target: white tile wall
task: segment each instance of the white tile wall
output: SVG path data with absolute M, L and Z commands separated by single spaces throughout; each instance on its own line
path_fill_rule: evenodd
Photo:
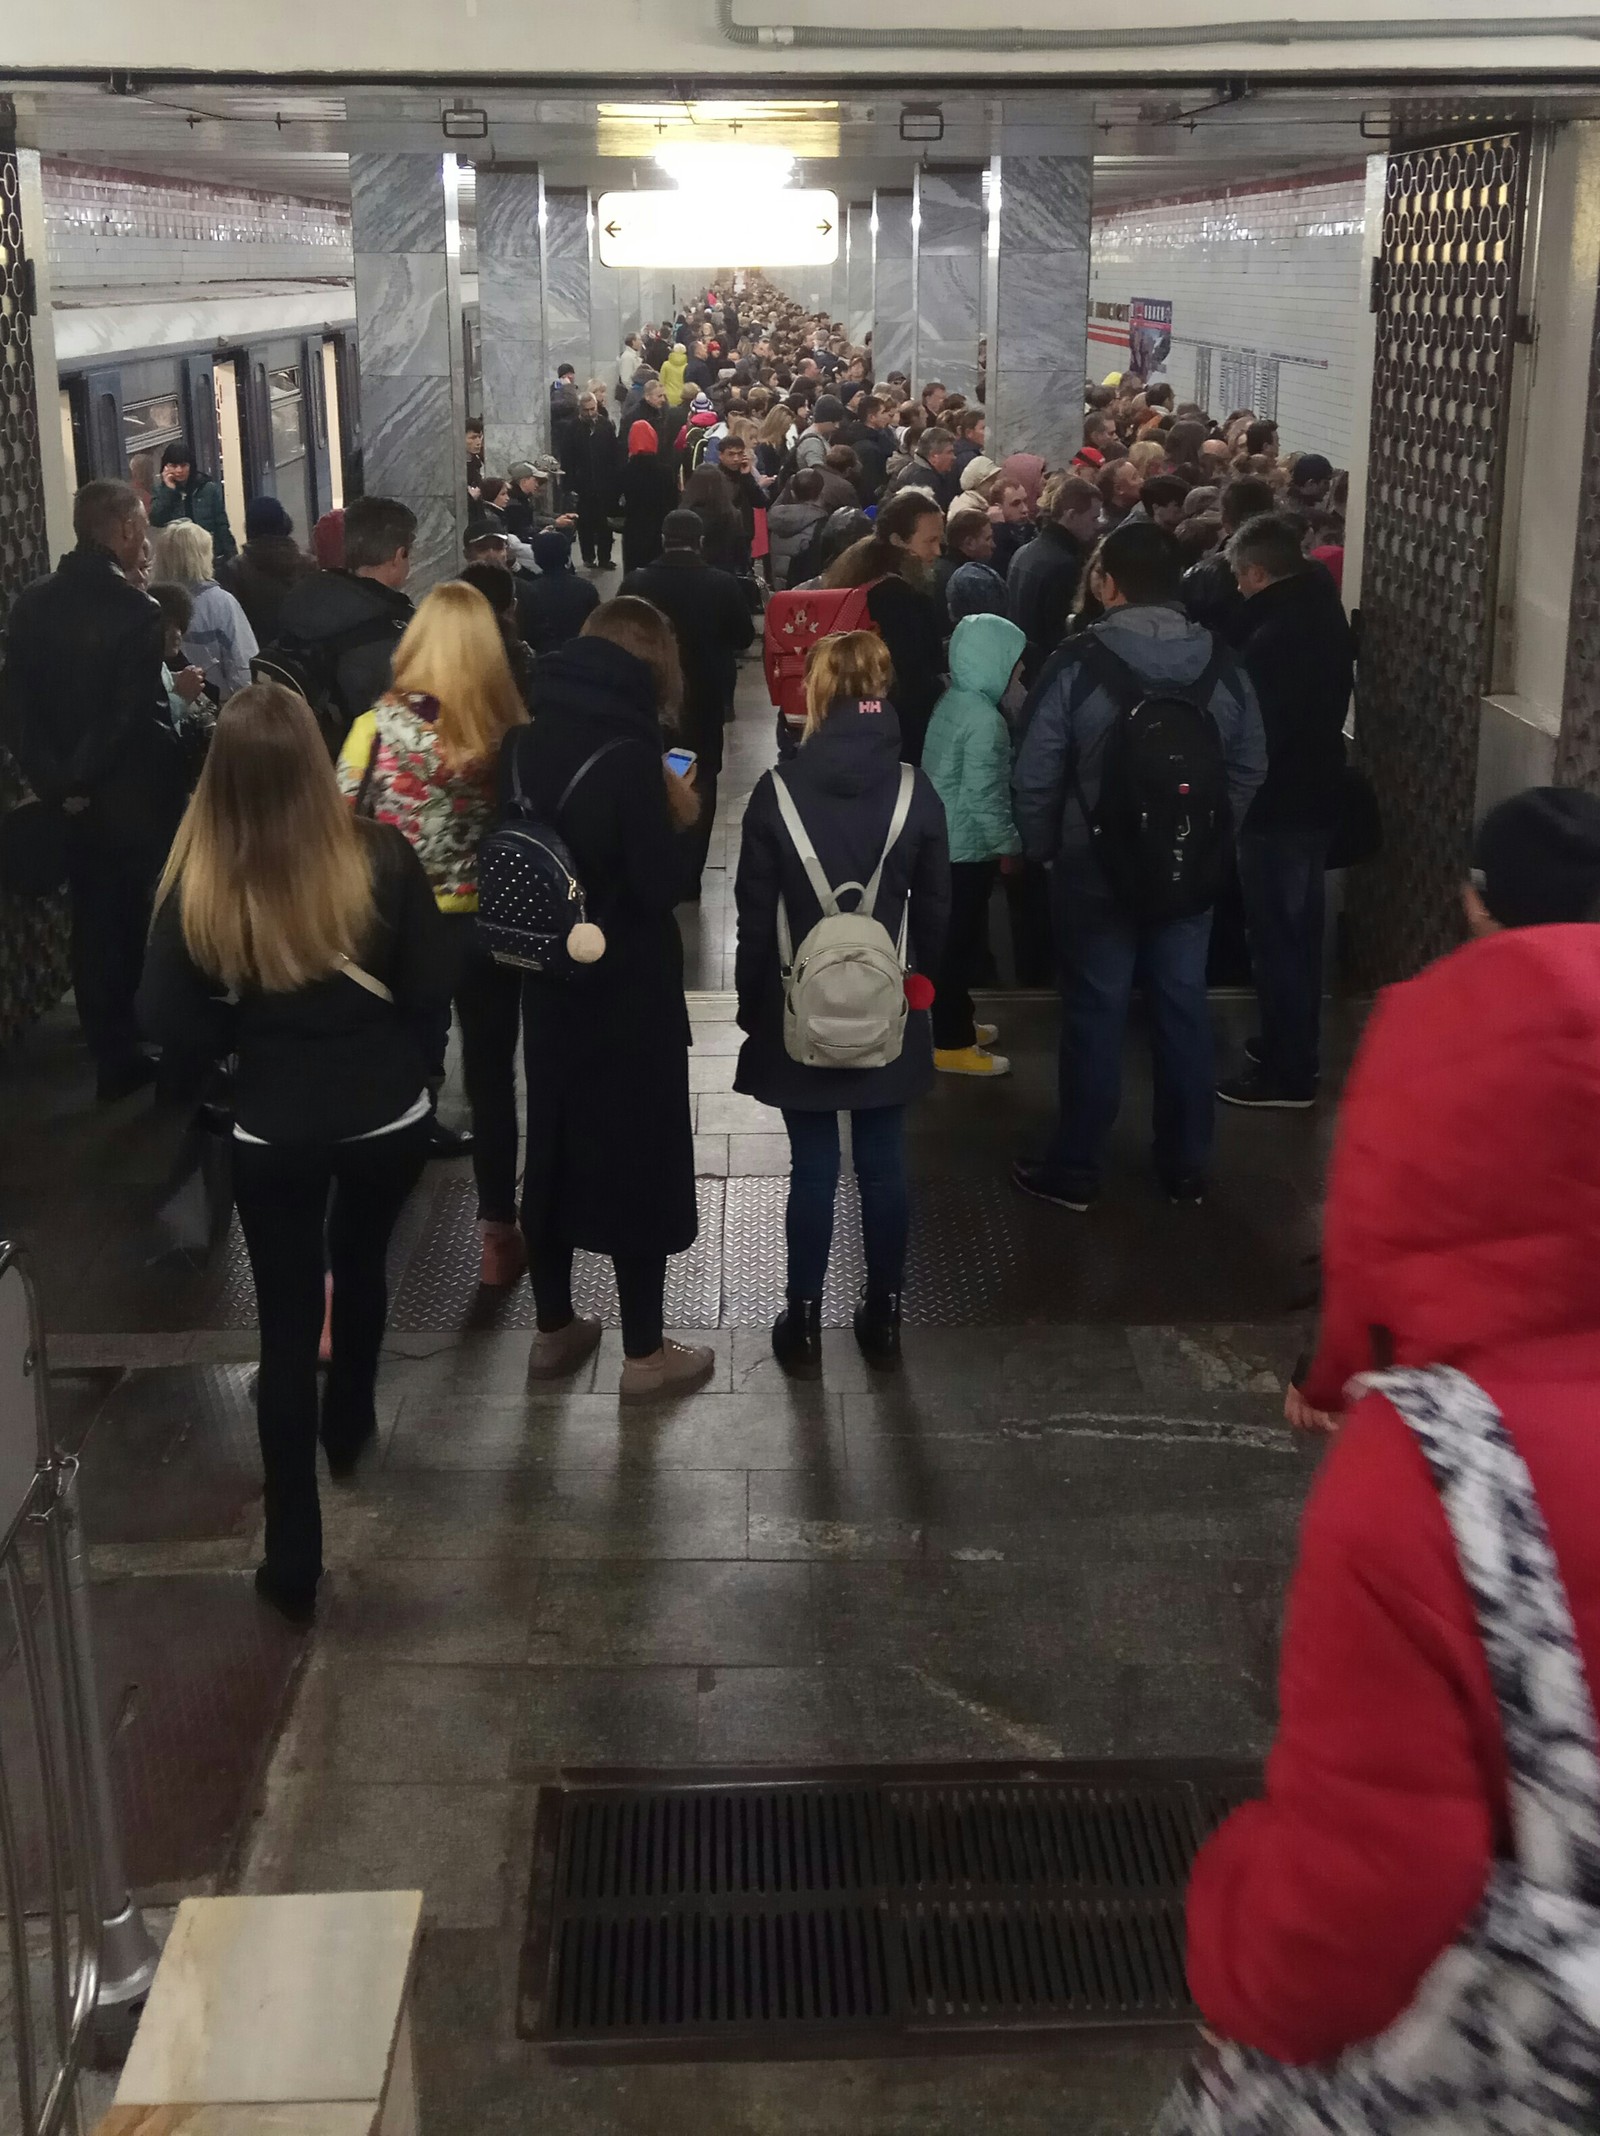
M 1277 417 L 1285 451 L 1321 451 L 1338 466 L 1348 465 L 1358 392 L 1354 371 L 1355 328 L 1367 295 L 1362 285 L 1364 172 L 1357 170 L 1311 181 L 1151 204 L 1095 217 L 1091 250 L 1089 376 L 1099 379 L 1127 362 L 1126 328 L 1121 319 L 1096 314 L 1096 307 L 1123 308 L 1132 298 L 1167 299 L 1173 304 L 1173 346 L 1165 371 L 1178 399 L 1201 398 L 1219 420 L 1246 403 Z
M 46 159 L 42 171 L 49 263 L 55 297 L 70 299 L 74 291 L 146 287 L 154 294 L 177 295 L 206 282 L 347 279 L 352 273 L 349 209 L 333 203 L 98 169 Z

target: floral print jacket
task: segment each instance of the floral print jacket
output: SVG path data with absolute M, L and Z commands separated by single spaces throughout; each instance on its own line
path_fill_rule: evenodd
M 360 811 L 399 828 L 418 854 L 442 912 L 476 912 L 478 904 L 477 854 L 495 815 L 495 766 L 491 763 L 463 772 L 448 769 L 436 731 L 437 701 L 426 694 L 387 695 L 351 726 L 338 763 L 340 788 L 355 800 Z

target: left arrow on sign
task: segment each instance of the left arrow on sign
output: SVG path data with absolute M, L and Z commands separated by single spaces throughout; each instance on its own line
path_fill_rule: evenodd
M 604 233 L 614 238 L 620 234 L 621 225 L 613 219 L 604 226 Z

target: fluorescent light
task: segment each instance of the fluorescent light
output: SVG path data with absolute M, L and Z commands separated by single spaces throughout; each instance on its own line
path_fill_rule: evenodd
M 676 142 L 660 146 L 655 153 L 655 160 L 684 190 L 719 192 L 728 187 L 769 193 L 790 185 L 796 162 L 791 149 L 764 145 L 705 144 Z

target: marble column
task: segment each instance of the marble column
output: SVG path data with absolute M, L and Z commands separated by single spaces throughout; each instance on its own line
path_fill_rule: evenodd
M 981 172 L 917 170 L 916 211 L 913 218 L 916 339 L 912 380 L 918 392 L 930 380 L 939 380 L 950 390 L 974 399 L 977 382 L 986 214 Z
M 1091 156 L 1004 156 L 1000 159 L 999 250 L 996 314 L 990 327 L 988 400 L 991 439 L 1007 453 L 1037 453 L 1057 468 L 1067 462 L 1079 442 L 1087 340 L 1090 234 L 1093 162 Z
M 590 368 L 580 373 L 580 391 L 592 376 L 604 381 L 608 396 L 615 379 L 616 363 L 626 329 L 622 323 L 623 300 L 621 271 L 603 265 L 599 256 L 598 234 L 592 213 L 589 217 L 591 245 L 590 286 Z
M 456 208 L 457 167 L 454 155 L 358 152 L 349 156 L 362 434 L 361 492 L 399 498 L 418 514 L 411 589 L 417 594 L 458 570 L 465 516 L 464 451 L 465 394 L 459 308 L 459 224 Z
M 580 392 L 594 369 L 591 315 L 591 272 L 589 195 L 587 189 L 545 189 L 544 297 L 545 309 L 544 383 L 547 393 L 562 363 L 574 364 Z
M 495 473 L 548 447 L 548 382 L 542 375 L 544 323 L 541 241 L 542 179 L 537 169 L 481 165 L 477 175 L 478 280 L 486 465 Z
M 873 292 L 875 377 L 884 380 L 893 369 L 912 374 L 915 352 L 915 325 L 913 267 L 912 193 L 879 190 L 874 197 L 874 275 Z
M 870 201 L 852 201 L 845 208 L 846 299 L 845 316 L 846 331 L 853 345 L 862 345 L 873 328 L 873 300 L 872 205 Z

